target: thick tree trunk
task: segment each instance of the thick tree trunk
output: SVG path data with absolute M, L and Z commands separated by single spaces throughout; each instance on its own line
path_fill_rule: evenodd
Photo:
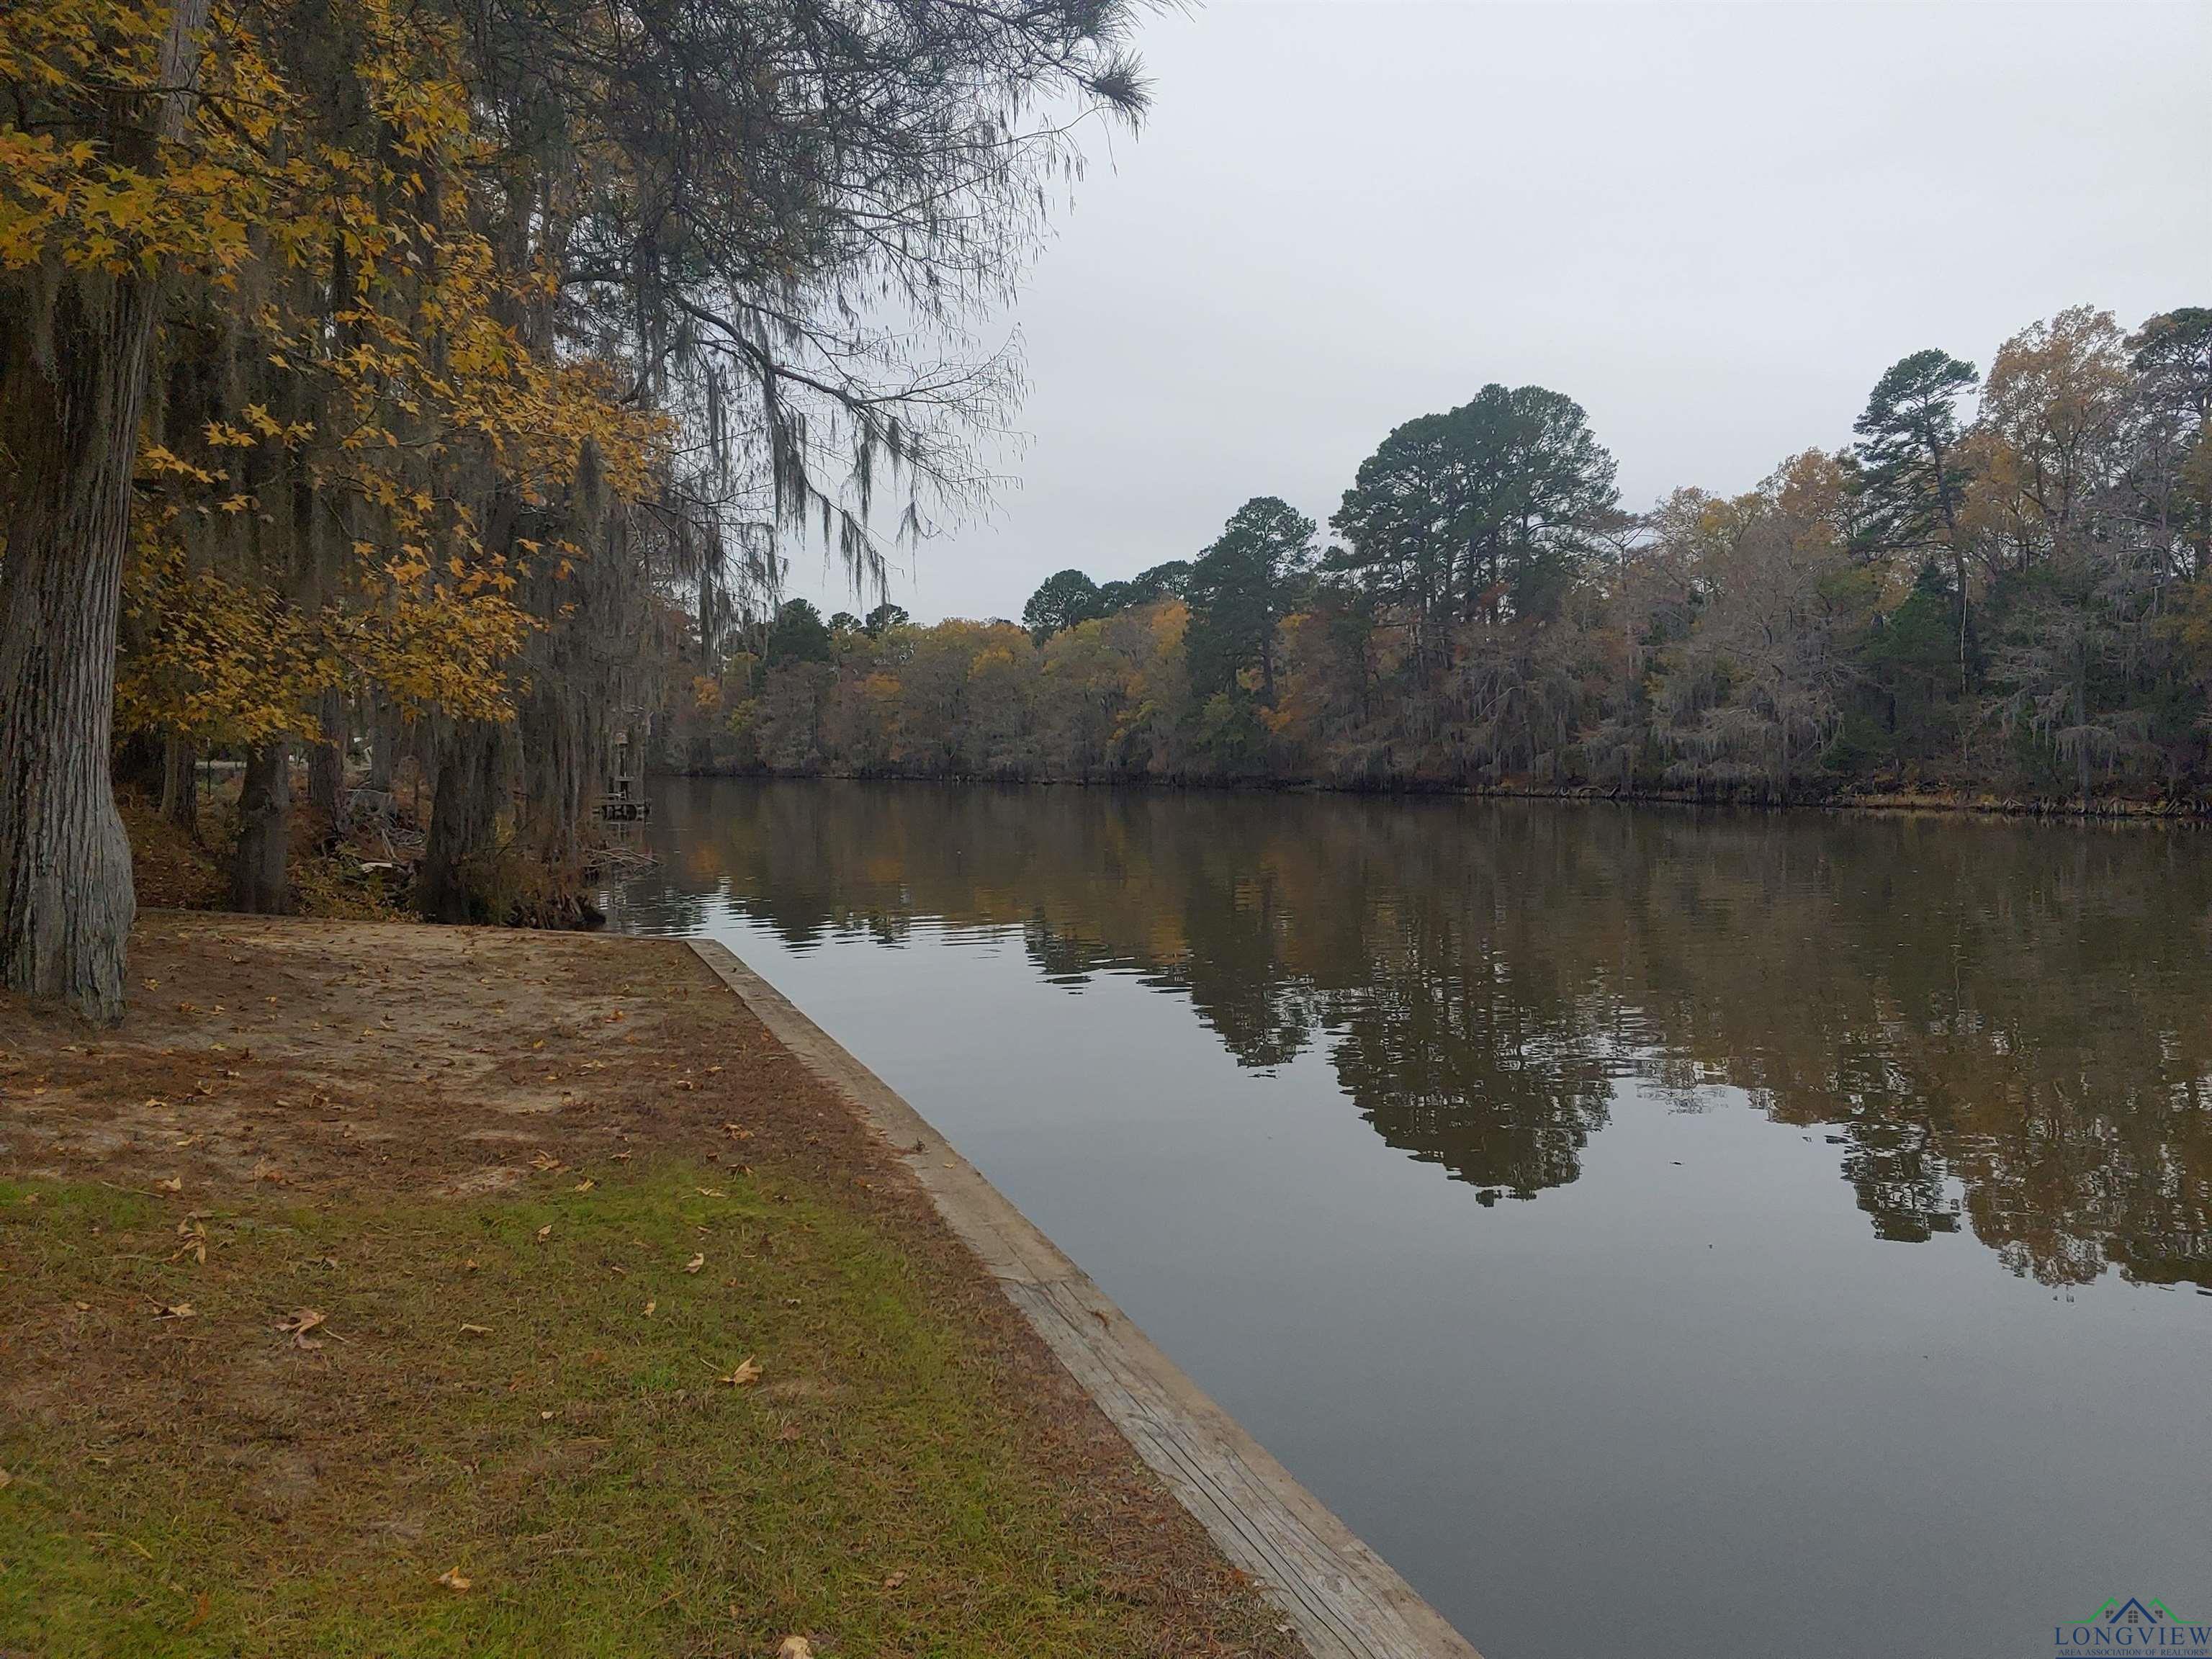
M 250 750 L 239 806 L 239 827 L 232 872 L 229 908 L 250 914 L 283 914 L 289 900 L 287 876 L 290 812 L 290 759 L 289 741 L 280 738 Z
M 313 745 L 309 757 L 309 800 L 327 851 L 343 832 L 342 807 L 344 753 L 347 737 L 344 704 L 341 694 L 335 688 L 325 690 L 319 698 L 318 714 L 321 740 Z
M 514 896 L 503 890 L 502 850 L 498 842 L 498 819 L 507 782 L 507 734 L 505 728 L 483 720 L 459 722 L 441 744 L 417 901 L 420 912 L 430 921 L 456 923 L 505 921 Z
M 197 787 L 197 752 L 193 744 L 173 732 L 165 736 L 161 809 L 163 817 L 197 842 L 199 838 Z
M 125 939 L 135 913 L 129 848 L 112 793 L 110 760 L 119 591 L 127 541 L 129 492 L 151 337 L 154 296 L 143 283 L 68 281 L 53 301 L 47 339 L 35 341 L 24 319 L 0 324 L 0 441 L 12 464 L 5 559 L 0 561 L 0 976 L 10 988 L 64 998 L 89 1018 L 113 1021 L 123 1012 Z
M 599 769 L 597 721 L 580 698 L 561 688 L 540 686 L 524 702 L 520 723 L 524 797 L 525 843 L 531 866 L 523 874 L 522 921 L 532 926 L 567 927 L 599 926 L 605 919 L 590 900 L 584 877 L 590 785 Z
M 115 742 L 111 750 L 110 775 L 112 783 L 118 787 L 134 784 L 142 794 L 158 797 L 164 785 L 164 744 L 150 733 L 134 732 Z
M 12 359 L 29 348 L 15 327 L 4 331 L 10 359 L 0 371 L 10 407 L 4 422 L 17 468 L 4 559 L 0 559 L 0 977 L 10 989 L 64 999 L 89 1018 L 113 1022 L 123 1014 L 126 939 L 136 912 L 129 847 L 112 792 L 109 767 L 118 612 L 127 526 L 127 499 L 149 324 L 144 296 L 119 293 L 93 310 L 68 291 L 58 307 L 52 362 L 41 368 Z
M 378 696 L 371 704 L 368 717 L 369 755 L 367 788 L 387 795 L 392 792 L 402 728 L 396 712 L 386 700 Z
M 113 800 L 109 769 L 120 584 L 128 538 L 128 507 L 158 298 L 153 278 L 52 271 L 0 283 L 0 459 L 10 499 L 0 573 L 0 980 L 11 988 L 62 998 L 89 1018 L 112 1022 L 123 1015 L 126 939 L 135 913 L 129 846 Z M 125 167 L 155 166 L 160 142 L 181 137 L 205 0 L 176 0 L 158 65 L 160 91 L 144 99 L 115 100 L 110 157 Z

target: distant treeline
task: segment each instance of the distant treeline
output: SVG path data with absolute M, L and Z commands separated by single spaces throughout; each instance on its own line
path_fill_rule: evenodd
M 1792 455 L 1756 489 L 1732 498 L 1684 488 L 1640 516 L 1620 510 L 1613 461 L 1570 398 L 1537 387 L 1486 386 L 1466 405 L 1396 428 L 1360 467 L 1322 540 L 1317 525 L 1272 496 L 1248 501 L 1200 554 L 1102 586 L 1076 569 L 1049 577 L 1014 622 L 908 623 L 896 606 L 824 619 L 804 600 L 786 603 L 737 655 L 708 665 L 662 723 L 665 761 L 696 769 L 1017 779 L 1309 781 L 1353 787 L 1571 787 L 1775 799 L 1905 788 L 2048 800 L 2204 800 L 2212 791 L 2212 308 L 2178 309 L 2125 334 L 2109 313 L 2081 307 L 2021 331 L 2000 347 L 1987 373 L 1934 349 L 1906 356 L 1880 378 L 1848 447 Z

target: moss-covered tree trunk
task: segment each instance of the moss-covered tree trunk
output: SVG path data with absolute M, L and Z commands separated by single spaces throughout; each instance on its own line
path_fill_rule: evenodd
M 592 779 L 602 769 L 598 750 L 602 714 L 565 688 L 540 685 L 523 702 L 519 725 L 524 799 L 521 842 L 530 866 L 521 873 L 521 920 L 532 926 L 559 927 L 594 927 L 604 921 L 586 887 L 584 868 Z
M 508 791 L 509 735 L 506 727 L 488 721 L 458 721 L 441 744 L 416 903 L 427 920 L 453 923 L 505 921 L 513 902 L 499 823 Z

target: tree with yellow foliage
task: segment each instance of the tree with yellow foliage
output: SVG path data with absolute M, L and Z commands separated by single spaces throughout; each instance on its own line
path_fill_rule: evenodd
M 437 781 L 421 900 L 431 915 L 501 920 L 574 916 L 586 799 L 621 708 L 641 703 L 672 596 L 689 603 L 701 641 L 720 640 L 746 591 L 776 580 L 775 538 L 814 525 L 860 576 L 882 568 L 874 513 L 879 474 L 904 483 L 903 530 L 981 487 L 962 434 L 1000 413 L 1015 365 L 963 339 L 963 319 L 1018 279 L 1036 240 L 1042 179 L 1073 160 L 1066 127 L 1032 113 L 1050 93 L 1133 116 L 1144 103 L 1121 0 L 725 0 L 623 8 L 513 0 L 20 0 L 0 17 L 0 978 L 110 1018 L 120 1011 L 131 883 L 106 771 L 124 620 L 123 715 L 180 744 L 235 744 L 249 756 L 233 900 L 281 908 L 295 745 L 307 747 L 314 805 L 333 817 L 350 728 L 413 719 Z M 884 293 L 900 301 L 900 327 L 869 321 Z
M 0 975 L 9 986 L 64 997 L 100 1018 L 121 1012 L 124 941 L 134 912 L 128 850 L 107 775 L 118 596 L 130 537 L 130 498 L 150 352 L 166 286 L 182 274 L 211 280 L 245 258 L 243 228 L 226 213 L 226 179 L 199 164 L 184 140 L 198 113 L 192 93 L 207 0 L 136 5 L 54 0 L 11 6 L 0 17 L 0 71 L 15 107 L 0 132 L 0 468 L 4 468 L 7 541 L 0 568 Z

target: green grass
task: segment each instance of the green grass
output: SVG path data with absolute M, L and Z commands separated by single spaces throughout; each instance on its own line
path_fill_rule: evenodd
M 1070 1522 L 1066 1483 L 1042 1468 L 1005 1401 L 1010 1382 L 930 1298 L 917 1266 L 884 1232 L 802 1187 L 770 1194 L 720 1170 L 613 1170 L 580 1194 L 576 1170 L 544 1175 L 529 1194 L 313 1206 L 258 1198 L 204 1216 L 207 1261 L 196 1261 L 185 1200 L 83 1184 L 0 1186 L 0 1651 L 42 1655 L 583 1656 L 771 1654 L 787 1632 L 808 1633 L 824 1655 L 1049 1656 L 1157 1650 L 1158 1621 L 1115 1592 L 1113 1571 Z M 327 1316 L 303 1348 L 276 1326 L 300 1308 Z M 753 1386 L 719 1382 L 749 1355 L 763 1368 Z M 473 1586 L 459 1593 L 436 1582 L 455 1567 Z

